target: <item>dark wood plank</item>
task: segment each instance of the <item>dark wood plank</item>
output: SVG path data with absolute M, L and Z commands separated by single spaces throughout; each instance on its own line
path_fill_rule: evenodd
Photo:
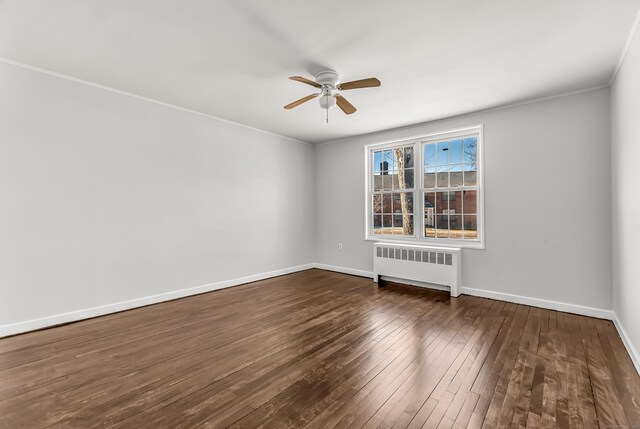
M 606 321 L 469 296 L 452 299 L 446 293 L 391 283 L 380 289 L 368 279 L 317 270 L 311 270 L 0 340 L 0 428 L 208 428 L 363 427 L 502 428 L 519 427 L 602 428 L 613 425 L 640 425 L 640 379 L 613 325 Z

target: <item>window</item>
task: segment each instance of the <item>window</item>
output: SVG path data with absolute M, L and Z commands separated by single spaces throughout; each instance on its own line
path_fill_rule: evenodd
M 481 160 L 482 126 L 471 128 L 432 135 L 408 141 L 368 146 L 366 150 L 367 160 L 367 239 L 389 239 L 430 242 L 435 244 L 483 248 L 482 214 Z

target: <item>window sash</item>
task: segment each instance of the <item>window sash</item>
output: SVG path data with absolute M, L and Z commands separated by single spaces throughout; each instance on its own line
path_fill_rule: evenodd
M 418 171 L 416 168 L 416 146 L 414 142 L 410 144 L 396 144 L 378 148 L 374 148 L 367 151 L 368 159 L 368 164 L 367 173 L 369 180 L 367 214 L 369 221 L 369 235 L 380 238 L 390 237 L 397 238 L 417 238 L 416 230 L 419 224 L 416 220 L 416 206 Z M 383 208 L 380 213 L 374 213 L 374 199 L 376 195 L 380 195 L 382 206 L 384 202 L 385 195 L 389 195 L 393 202 L 395 194 L 400 194 L 402 193 L 411 194 L 412 202 L 412 210 L 410 214 L 412 225 L 412 234 L 392 234 L 376 233 L 375 222 L 375 216 L 392 217 L 393 222 L 390 230 L 395 231 L 395 217 L 399 215 L 394 212 L 385 212 Z M 385 157 L 385 152 L 390 152 L 394 157 L 394 151 L 398 149 L 403 149 L 410 148 L 413 150 L 413 162 L 411 167 L 403 167 L 404 171 L 411 171 L 413 178 L 411 187 L 395 187 L 395 181 L 394 174 L 398 171 L 396 167 L 396 157 L 388 161 Z M 375 185 L 376 181 L 376 176 L 380 177 L 382 183 L 385 177 L 390 177 L 391 189 L 385 189 L 383 182 L 378 189 Z M 387 169 L 376 165 L 376 153 L 382 153 L 379 159 L 380 164 L 391 161 L 391 165 L 386 165 Z M 382 222 L 381 230 L 386 228 Z M 405 155 L 403 153 L 403 161 L 406 161 Z M 387 174 L 382 174 L 383 171 L 387 171 Z M 381 174 L 375 174 L 377 170 Z
M 480 242 L 477 220 L 480 194 L 480 189 L 477 179 L 477 173 L 480 168 L 478 164 L 478 156 L 480 137 L 479 133 L 471 132 L 458 135 L 437 136 L 430 139 L 423 139 L 419 140 L 421 158 L 420 165 L 422 172 L 420 192 L 423 216 L 421 220 L 420 239 L 439 241 L 444 239 L 454 241 L 458 243 L 473 242 Z M 437 201 L 438 194 L 447 194 L 446 204 L 447 208 L 441 212 L 436 206 L 433 215 L 433 224 L 434 236 L 427 232 L 428 226 L 425 218 L 432 216 L 426 210 L 424 203 L 425 196 L 433 193 Z M 466 166 L 471 164 L 467 159 L 465 150 L 467 146 L 467 140 L 471 138 L 475 138 L 475 170 L 465 170 Z M 475 191 L 475 213 L 466 213 L 464 209 L 464 191 Z M 474 232 L 475 238 L 465 238 L 465 216 L 471 216 L 475 214 L 475 229 L 467 229 Z M 453 213 L 451 211 L 451 192 L 461 192 L 461 211 Z M 426 188 L 425 183 L 427 167 L 432 167 L 436 171 L 434 187 Z M 451 186 L 451 174 L 458 166 L 462 174 L 462 184 L 458 186 Z M 475 185 L 466 184 L 464 171 L 476 171 Z M 451 159 L 454 152 L 453 142 L 459 142 L 459 159 Z M 425 162 L 425 153 L 433 153 L 434 161 L 428 166 Z M 439 186 L 441 172 L 446 174 L 447 186 Z M 446 143 L 446 162 L 443 162 L 440 146 Z M 452 220 L 460 223 L 460 229 L 452 229 Z M 446 217 L 446 229 L 441 228 Z M 446 231 L 446 237 L 442 237 L 442 231 Z M 452 236 L 452 231 L 456 231 L 456 236 Z M 460 231 L 460 237 L 458 237 L 457 231 Z M 428 148 L 430 145 L 433 149 Z

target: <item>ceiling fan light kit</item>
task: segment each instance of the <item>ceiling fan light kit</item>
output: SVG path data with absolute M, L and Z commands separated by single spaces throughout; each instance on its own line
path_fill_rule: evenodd
M 335 106 L 336 105 L 336 101 L 335 97 L 328 92 L 325 92 L 319 99 L 320 108 L 328 110 Z
M 283 107 L 288 110 L 314 98 L 320 96 L 319 101 L 320 107 L 326 111 L 326 121 L 328 124 L 328 110 L 337 105 L 347 115 L 354 113 L 357 109 L 342 96 L 339 92 L 347 90 L 380 86 L 380 81 L 376 78 L 371 78 L 347 82 L 341 84 L 339 75 L 336 71 L 330 70 L 326 70 L 320 72 L 315 75 L 315 81 L 299 76 L 292 76 L 290 79 L 319 88 L 321 92 L 307 96 L 301 99 L 287 105 Z

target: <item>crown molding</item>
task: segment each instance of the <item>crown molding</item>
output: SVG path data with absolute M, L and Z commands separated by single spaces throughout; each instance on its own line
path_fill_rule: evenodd
M 609 84 L 612 86 L 623 64 L 630 47 L 640 25 L 640 10 L 636 16 L 636 17 L 620 56 L 619 60 L 610 79 Z
M 76 83 L 140 100 L 176 110 L 212 119 L 269 135 L 285 139 L 293 142 L 300 143 L 311 146 L 311 143 L 276 133 L 226 119 L 202 112 L 165 102 L 125 91 L 92 82 L 50 70 L 34 66 L 24 63 L 0 57 L 0 62 L 8 65 L 44 74 Z

